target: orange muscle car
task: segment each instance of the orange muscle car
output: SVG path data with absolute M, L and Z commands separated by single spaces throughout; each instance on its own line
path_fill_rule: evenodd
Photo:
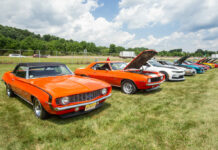
M 10 97 L 14 96 L 14 94 L 20 97 L 33 106 L 34 111 L 36 116 L 41 119 L 47 118 L 49 114 L 55 114 L 60 116 L 65 117 L 73 116 L 85 113 L 90 111 L 101 106 L 107 97 L 108 98 L 111 94 L 111 85 L 102 81 L 95 79 L 88 78 L 74 75 L 67 66 L 61 63 L 55 63 L 22 63 L 18 64 L 12 72 L 11 71 L 7 72 L 3 75 L 2 80 L 5 82 L 7 95 Z
M 108 61 L 96 62 L 92 63 L 85 68 L 81 69 L 76 69 L 75 72 L 76 75 L 85 76 L 99 79 L 105 81 L 109 83 L 113 86 L 116 86 L 121 87 L 122 91 L 127 94 L 132 94 L 136 92 L 139 89 L 148 90 L 146 91 L 153 90 L 159 88 L 161 83 L 165 80 L 165 76 L 162 74 L 158 72 L 145 71 L 141 70 L 141 66 L 146 65 L 146 62 L 154 56 L 157 52 L 153 50 L 147 50 L 142 52 L 134 59 L 128 64 L 124 62 L 118 61 Z

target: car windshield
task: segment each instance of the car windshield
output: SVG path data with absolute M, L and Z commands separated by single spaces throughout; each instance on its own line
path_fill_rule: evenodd
M 127 65 L 127 63 L 123 62 L 116 62 L 114 63 L 110 63 L 112 70 L 123 70 Z
M 169 65 L 174 65 L 172 62 L 168 61 L 166 61 L 166 64 Z
M 148 62 L 153 66 L 159 67 L 163 67 L 164 66 L 155 60 L 149 60 Z
M 191 64 L 193 63 L 189 61 L 185 61 L 185 63 L 190 64 Z
M 59 65 L 57 66 L 48 66 L 34 67 L 30 67 L 29 70 L 29 78 L 37 78 L 42 77 L 55 76 L 68 75 L 73 73 L 64 65 Z

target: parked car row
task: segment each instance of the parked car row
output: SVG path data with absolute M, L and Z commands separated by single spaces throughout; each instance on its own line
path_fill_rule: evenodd
M 164 81 L 181 81 L 185 80 L 184 75 L 193 75 L 204 72 L 204 68 L 200 66 L 192 64 L 187 66 L 183 64 L 186 59 L 184 58 L 172 63 L 165 61 L 159 61 L 152 59 L 157 52 L 153 50 L 146 50 L 141 53 L 129 63 L 127 63 L 120 61 L 108 61 L 94 62 L 84 68 L 77 68 L 74 73 L 64 64 L 60 63 L 19 63 L 13 71 L 9 71 L 4 74 L 2 78 L 6 86 L 6 92 L 9 97 L 16 95 L 20 97 L 33 106 L 33 110 L 36 116 L 41 119 L 45 119 L 51 114 L 59 115 L 63 117 L 68 117 L 86 113 L 98 108 L 102 106 L 107 98 L 111 97 L 112 86 L 120 87 L 123 93 L 128 94 L 133 94 L 140 90 L 144 90 L 149 91 L 158 89 Z M 215 61 L 205 62 L 210 63 L 215 65 Z M 209 66 L 206 64 L 201 64 L 199 61 L 198 64 Z

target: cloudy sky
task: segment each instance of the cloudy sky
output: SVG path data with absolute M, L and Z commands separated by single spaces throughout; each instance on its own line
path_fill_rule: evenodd
M 218 0 L 19 0 L 0 0 L 0 24 L 29 30 L 36 33 L 45 34 L 51 34 L 68 39 L 71 39 L 79 41 L 86 40 L 84 41 L 94 42 L 98 45 L 107 46 L 112 43 L 128 48 L 131 47 L 145 47 L 160 50 L 167 50 L 177 48 L 181 48 L 186 51 L 194 51 L 199 48 L 213 50 L 218 50 Z

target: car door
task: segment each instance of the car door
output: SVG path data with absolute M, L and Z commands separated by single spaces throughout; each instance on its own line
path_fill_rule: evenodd
M 92 67 L 90 68 L 89 72 L 88 76 L 89 74 L 89 78 L 90 77 L 102 80 L 107 82 L 110 83 L 111 79 L 110 80 L 111 76 L 111 69 L 108 63 L 97 63 Z
M 111 70 L 109 75 L 111 76 L 108 78 L 108 79 L 111 84 L 111 85 L 116 86 L 121 86 L 121 81 L 126 78 L 127 78 L 128 75 L 127 75 L 125 71 L 118 67 L 121 67 L 118 65 L 116 65 L 120 63 L 118 62 L 119 63 L 115 62 L 111 62 L 110 64 L 109 62 L 110 68 L 113 70 Z
M 27 67 L 23 66 L 21 66 L 17 68 L 14 72 L 12 76 L 12 80 L 11 87 L 12 89 L 17 95 L 26 100 L 28 101 L 32 100 L 30 99 L 31 95 L 27 92 L 27 90 L 29 87 L 30 86 L 27 81 L 26 76 L 27 71 Z

